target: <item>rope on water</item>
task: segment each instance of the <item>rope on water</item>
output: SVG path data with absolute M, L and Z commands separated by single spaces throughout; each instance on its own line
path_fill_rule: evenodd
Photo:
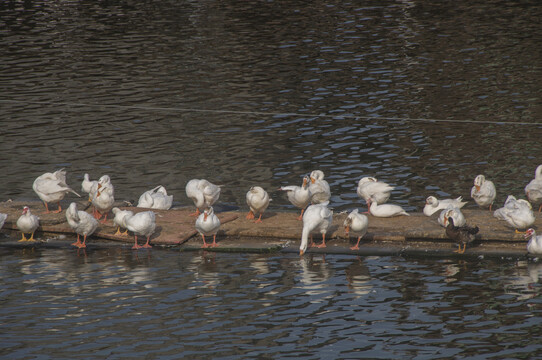
M 136 105 L 97 104 L 88 103 L 72 102 L 36 101 L 28 100 L 0 99 L 0 103 L 7 103 L 37 105 L 59 106 L 76 107 L 87 107 L 110 108 L 125 110 L 161 111 L 170 112 L 200 112 L 247 115 L 271 116 L 290 117 L 310 117 L 333 118 L 339 118 L 362 119 L 379 121 L 402 121 L 417 122 L 440 123 L 462 123 L 481 124 L 504 125 L 521 125 L 540 126 L 542 123 L 532 122 L 508 121 L 493 121 L 467 120 L 416 118 L 369 116 L 346 114 L 321 114 L 278 112 L 247 111 L 206 109 L 175 107 L 163 107 Z

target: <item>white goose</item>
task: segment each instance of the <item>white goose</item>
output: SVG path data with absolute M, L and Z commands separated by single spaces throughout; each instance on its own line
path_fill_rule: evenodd
M 109 212 L 112 208 L 114 204 L 114 188 L 112 184 L 106 180 L 102 181 L 103 176 L 98 183 L 97 190 L 92 199 L 92 204 L 95 209 L 94 218 L 101 219 L 104 215 L 104 219 L 100 222 L 104 223 L 107 221 L 107 217 Z
M 31 214 L 30 208 L 26 205 L 23 209 L 22 215 L 19 217 L 16 223 L 17 227 L 22 233 L 22 237 L 18 242 L 31 241 L 35 241 L 33 237 L 36 230 L 39 226 L 39 220 L 38 216 Z M 26 234 L 30 233 L 32 235 L 27 239 L 25 236 L 25 232 Z
M 380 204 L 386 203 L 390 199 L 391 191 L 395 188 L 384 182 L 379 181 L 373 177 L 363 177 L 358 181 L 357 194 L 364 200 L 369 208 L 371 200 Z
M 520 233 L 519 229 L 525 229 L 531 226 L 535 222 L 535 218 L 534 214 L 532 210 L 532 205 L 528 201 L 524 199 L 514 200 L 509 200 L 511 198 L 509 197 L 506 202 L 504 207 L 498 209 L 494 212 L 494 216 L 500 220 L 503 220 L 507 222 L 507 224 L 514 228 L 517 233 Z
M 484 207 L 489 206 L 489 210 L 492 211 L 492 205 L 496 197 L 496 189 L 492 181 L 486 179 L 484 175 L 478 175 L 474 180 L 474 185 L 471 189 L 471 196 L 480 207 Z
M 248 207 L 249 205 L 250 210 L 246 217 L 248 219 L 254 219 L 256 214 L 259 214 L 259 218 L 254 222 L 262 222 L 261 218 L 263 213 L 267 208 L 270 202 L 271 201 L 267 192 L 262 188 L 258 186 L 252 186 L 246 194 L 246 200 Z
M 310 175 L 310 179 L 311 183 L 309 187 L 310 196 L 310 200 L 312 204 L 318 204 L 326 202 L 329 202 L 331 196 L 329 183 L 324 179 L 324 175 L 323 171 L 319 170 L 313 170 Z
M 333 212 L 327 207 L 328 201 L 323 203 L 310 205 L 306 210 L 303 216 L 303 227 L 300 248 L 300 255 L 304 254 L 307 248 L 309 234 L 311 238 L 311 242 L 310 246 L 314 245 L 312 236 L 312 232 L 319 231 L 322 235 L 323 240 L 321 244 L 316 246 L 317 248 L 326 247 L 325 240 L 325 236 L 332 223 Z
M 58 213 L 62 211 L 60 202 L 69 191 L 79 197 L 81 196 L 66 184 L 66 172 L 63 168 L 52 173 L 45 173 L 36 178 L 33 184 L 33 189 L 45 205 L 46 213 L 49 213 L 48 204 L 50 202 L 54 202 L 58 203 L 58 210 L 53 211 L 54 213 Z
M 539 165 L 536 169 L 535 174 L 535 178 L 529 182 L 529 183 L 525 188 L 525 192 L 528 199 L 532 204 L 536 204 L 540 203 L 539 212 L 542 212 L 542 165 Z
M 437 212 L 437 211 L 452 207 L 461 209 L 467 202 L 463 202 L 461 196 L 455 199 L 443 199 L 439 200 L 434 196 L 427 197 L 423 211 L 424 215 L 430 216 Z
M 403 215 L 410 216 L 401 206 L 392 204 L 383 204 L 379 205 L 375 200 L 369 200 L 369 210 L 370 214 L 376 217 L 391 217 Z
M 187 197 L 191 198 L 196 208 L 196 212 L 190 215 L 195 216 L 200 215 L 202 210 L 204 210 L 214 205 L 219 198 L 221 189 L 220 187 L 204 179 L 191 179 L 187 184 L 185 189 Z
M 89 175 L 88 173 L 85 173 L 81 184 L 81 188 L 82 192 L 86 193 L 89 195 L 88 199 L 89 202 L 93 200 L 91 194 L 97 190 L 98 182 L 97 180 L 90 180 Z
M 113 223 L 117 226 L 117 230 L 114 235 L 119 236 L 127 236 L 128 234 L 128 230 L 126 227 L 125 221 L 125 217 L 129 215 L 133 217 L 133 212 L 129 210 L 122 210 L 116 207 L 113 207 L 111 211 L 113 212 L 114 216 Z M 122 228 L 126 230 L 122 233 L 120 231 L 121 227 Z
M 140 196 L 137 207 L 156 209 L 163 210 L 168 210 L 172 207 L 173 197 L 172 195 L 168 195 L 166 189 L 161 185 L 145 192 Z
M 537 254 L 541 255 L 542 253 L 542 235 L 536 235 L 536 233 L 534 229 L 533 228 L 529 228 L 525 233 L 524 238 L 529 240 L 527 244 L 527 249 L 529 253 L 533 254 Z
M 311 195 L 310 197 L 309 184 L 308 186 L 310 180 L 308 176 L 303 177 L 303 182 L 302 186 L 297 186 L 293 185 L 280 187 L 279 190 L 287 192 L 287 196 L 289 201 L 296 207 L 301 209 L 301 213 L 297 220 L 302 220 L 303 214 L 310 201 Z
M 441 226 L 446 228 L 448 224 L 448 218 L 452 218 L 456 227 L 462 227 L 466 225 L 466 220 L 463 214 L 459 208 L 455 208 L 451 207 L 453 208 L 448 208 L 441 211 L 439 215 L 438 222 Z
M 348 236 L 350 231 L 358 233 L 358 237 L 356 245 L 350 248 L 352 250 L 359 250 L 359 244 L 361 239 L 367 232 L 369 222 L 367 216 L 358 212 L 358 209 L 354 209 L 347 217 L 344 222 L 343 225 L 345 228 L 346 235 Z
M 216 242 L 216 235 L 219 229 L 221 223 L 217 216 L 215 215 L 212 206 L 206 209 L 200 214 L 196 220 L 195 225 L 196 229 L 201 235 L 203 240 L 203 244 L 202 248 L 217 247 L 218 245 Z M 206 243 L 205 236 L 210 236 L 213 235 L 213 243 L 211 244 Z
M 145 212 L 140 212 L 134 215 L 129 213 L 125 215 L 123 222 L 126 229 L 130 231 L 134 234 L 134 245 L 131 249 L 151 248 L 150 241 L 150 236 L 154 233 L 156 226 L 155 220 L 155 216 L 154 212 L 150 211 L 143 211 Z M 137 237 L 138 235 L 146 237 L 146 243 L 142 246 L 138 245 Z
M 77 242 L 70 244 L 81 248 L 86 248 L 86 241 L 87 237 L 93 234 L 98 227 L 98 223 L 96 219 L 90 214 L 85 211 L 79 210 L 77 208 L 77 204 L 74 202 L 72 202 L 66 211 L 66 218 L 69 225 L 77 234 Z M 81 244 L 80 238 L 81 234 L 83 237 L 83 241 Z
M 8 215 L 4 213 L 0 213 L 0 229 L 2 228 L 4 224 L 6 219 L 7 219 Z

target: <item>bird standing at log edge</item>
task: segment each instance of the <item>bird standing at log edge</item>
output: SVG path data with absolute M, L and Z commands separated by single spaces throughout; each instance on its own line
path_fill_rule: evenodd
M 529 182 L 529 183 L 525 188 L 525 192 L 527 197 L 529 201 L 533 205 L 540 204 L 538 212 L 542 212 L 542 165 L 539 165 L 536 169 L 535 174 L 535 178 Z
M 524 238 L 529 240 L 527 244 L 527 249 L 529 253 L 534 254 L 542 254 L 542 235 L 537 235 L 535 230 L 533 228 L 529 228 L 525 233 Z
M 479 207 L 485 207 L 489 206 L 489 210 L 492 211 L 492 205 L 496 197 L 496 189 L 494 183 L 491 181 L 486 179 L 484 175 L 478 175 L 474 180 L 474 185 L 471 189 L 471 196 L 475 201 Z
M 328 202 L 310 205 L 306 210 L 303 216 L 303 225 L 300 249 L 300 255 L 304 254 L 308 246 L 313 246 L 315 246 L 311 232 L 318 231 L 322 234 L 322 243 L 315 247 L 321 248 L 326 247 L 325 238 L 327 232 L 332 223 L 333 212 L 327 208 Z M 308 245 L 308 240 L 310 234 L 311 241 L 310 245 Z
M 296 207 L 301 209 L 301 213 L 297 220 L 301 221 L 302 220 L 305 209 L 309 204 L 311 196 L 310 194 L 309 185 L 310 180 L 308 176 L 304 176 L 302 186 L 291 185 L 287 186 L 280 187 L 279 190 L 287 192 L 287 196 L 289 201 Z
M 256 214 L 259 214 L 259 218 L 254 221 L 257 223 L 261 223 L 262 221 L 261 219 L 264 212 L 267 208 L 270 202 L 271 201 L 267 192 L 262 188 L 258 186 L 252 186 L 246 194 L 246 200 L 248 207 L 249 205 L 250 210 L 246 217 L 248 219 L 255 219 Z
M 216 235 L 218 231 L 221 224 L 219 219 L 214 213 L 213 207 L 209 207 L 202 212 L 198 217 L 195 223 L 196 230 L 201 234 L 203 242 L 202 248 L 217 247 L 218 245 L 216 242 Z M 205 239 L 205 236 L 210 236 L 213 236 L 213 244 L 208 244 Z
M 451 239 L 455 241 L 458 245 L 458 250 L 453 251 L 460 254 L 464 253 L 467 245 L 475 240 L 475 237 L 479 230 L 478 226 L 472 227 L 466 225 L 459 227 L 454 225 L 454 219 L 450 216 L 447 221 L 446 231 L 446 235 Z
M 359 250 L 359 244 L 361 239 L 367 232 L 369 222 L 367 216 L 359 213 L 358 209 L 354 209 L 347 217 L 344 222 L 343 225 L 345 229 L 346 235 L 349 236 L 350 230 L 358 234 L 357 244 L 349 249 L 353 250 Z
M 52 173 L 45 173 L 36 178 L 33 184 L 33 189 L 35 192 L 43 202 L 46 209 L 46 213 L 60 213 L 62 210 L 60 202 L 69 191 L 79 197 L 81 196 L 66 184 L 66 172 L 63 168 Z M 48 209 L 48 202 L 54 202 L 58 203 L 58 210 L 52 211 Z
M 22 237 L 19 242 L 31 241 L 32 242 L 36 240 L 33 237 L 36 230 L 39 226 L 39 220 L 38 216 L 31 214 L 30 208 L 26 205 L 23 209 L 22 215 L 19 217 L 16 223 L 17 227 L 22 233 Z M 32 235 L 28 239 L 25 237 L 25 233 L 29 233 Z
M 77 242 L 70 244 L 79 248 L 86 248 L 86 241 L 87 237 L 93 234 L 97 228 L 98 224 L 97 220 L 90 214 L 85 211 L 79 210 L 77 208 L 77 204 L 74 202 L 72 202 L 66 211 L 66 218 L 69 225 L 77 234 Z M 83 235 L 83 242 L 80 241 L 80 236 Z

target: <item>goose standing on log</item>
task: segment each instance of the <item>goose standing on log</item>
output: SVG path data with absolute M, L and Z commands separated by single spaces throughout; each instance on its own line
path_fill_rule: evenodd
M 433 215 L 435 213 L 440 210 L 446 209 L 452 207 L 458 208 L 462 208 L 467 202 L 463 202 L 461 196 L 455 199 L 443 199 L 439 200 L 434 196 L 428 196 L 426 200 L 423 210 L 424 215 L 429 216 Z
M 129 215 L 129 216 L 133 216 L 133 212 L 129 210 L 122 210 L 116 207 L 114 207 L 111 211 L 113 212 L 114 216 L 113 222 L 117 227 L 117 231 L 113 234 L 116 236 L 128 236 L 128 229 L 126 228 L 125 217 Z M 121 228 L 125 229 L 125 231 L 121 233 L 120 230 Z
M 357 192 L 358 196 L 362 198 L 366 203 L 369 208 L 371 200 L 379 204 L 384 204 L 390 199 L 391 191 L 395 188 L 384 182 L 380 181 L 373 177 L 363 177 L 358 181 Z
M 494 217 L 507 222 L 507 224 L 514 228 L 516 233 L 521 233 L 520 229 L 526 229 L 532 225 L 533 225 L 536 219 L 532 210 L 532 206 L 526 199 L 512 200 L 513 196 L 509 196 L 506 203 L 504 207 L 497 209 L 494 213 Z
M 98 183 L 97 190 L 95 194 L 93 194 L 92 203 L 95 209 L 94 216 L 97 219 L 101 219 L 104 215 L 104 219 L 100 222 L 104 223 L 107 221 L 107 217 L 109 212 L 112 208 L 114 204 L 114 188 L 110 181 L 109 176 L 105 175 L 100 178 Z
M 59 213 L 62 211 L 60 201 L 64 198 L 66 194 L 70 192 L 79 197 L 81 196 L 66 184 L 66 172 L 63 168 L 52 173 L 45 173 L 36 178 L 33 184 L 33 189 L 45 205 L 46 213 L 52 212 L 55 213 Z M 48 202 L 53 202 L 58 203 L 58 210 L 52 211 L 48 209 Z
M 457 226 L 461 227 L 466 225 L 466 220 L 463 214 L 459 208 L 449 208 L 441 211 L 439 215 L 438 222 L 442 227 L 447 227 L 449 217 L 453 218 L 455 226 Z
M 310 202 L 313 204 L 320 204 L 325 202 L 329 202 L 331 195 L 330 191 L 330 187 L 328 183 L 324 178 L 324 172 L 320 170 L 313 170 L 310 175 L 310 179 L 311 183 L 309 187 L 310 197 L 311 195 Z
M 19 217 L 16 223 L 17 227 L 22 233 L 22 237 L 19 242 L 31 241 L 35 241 L 33 237 L 36 230 L 39 226 L 39 220 L 38 216 L 31 214 L 30 208 L 26 205 L 23 209 L 22 215 Z M 31 234 L 30 238 L 26 239 L 25 234 Z
M 484 175 L 478 175 L 474 180 L 474 185 L 471 189 L 471 196 L 478 205 L 480 207 L 485 207 L 489 206 L 489 210 L 492 211 L 492 205 L 496 197 L 496 190 L 495 186 L 492 181 L 486 179 Z
M 304 176 L 302 186 L 298 186 L 292 185 L 280 187 L 279 190 L 287 192 L 287 196 L 289 201 L 296 207 L 301 209 L 301 213 L 297 220 L 301 221 L 306 207 L 307 207 L 310 202 L 310 197 L 309 184 L 310 180 L 308 176 Z
M 150 211 L 143 211 L 145 212 L 140 212 L 134 215 L 129 213 L 124 217 L 123 224 L 126 229 L 130 231 L 134 234 L 134 245 L 131 249 L 151 248 L 150 241 L 150 236 L 154 233 L 156 226 L 155 220 L 155 216 L 154 212 Z M 144 245 L 140 246 L 138 243 L 137 236 L 145 236 L 147 241 Z
M 349 236 L 350 230 L 358 234 L 357 244 L 349 249 L 353 250 L 359 250 L 359 244 L 362 237 L 367 233 L 368 225 L 368 218 L 363 214 L 359 213 L 358 209 L 354 209 L 347 217 L 344 222 L 343 225 L 345 229 L 346 235 Z
M 246 195 L 246 200 L 248 207 L 249 205 L 250 210 L 246 217 L 248 219 L 255 219 L 256 214 L 259 214 L 259 218 L 254 222 L 258 223 L 262 222 L 261 218 L 264 212 L 267 208 L 270 202 L 271 201 L 267 192 L 262 188 L 258 186 L 252 186 Z
M 204 210 L 214 205 L 219 198 L 221 189 L 220 186 L 214 184 L 204 179 L 191 179 L 187 184 L 185 188 L 186 193 L 187 197 L 193 201 L 196 208 L 196 212 L 189 215 L 198 217 L 202 212 Z
M 203 244 L 202 248 L 217 247 L 218 245 L 216 242 L 216 235 L 218 231 L 221 224 L 219 219 L 214 213 L 213 207 L 209 207 L 202 212 L 198 217 L 196 221 L 195 226 L 197 230 L 201 235 L 203 240 Z M 205 236 L 210 236 L 213 236 L 213 244 L 208 244 L 205 239 Z
M 173 195 L 168 195 L 166 189 L 161 185 L 156 187 L 143 193 L 140 197 L 138 202 L 137 207 L 154 209 L 161 210 L 168 210 L 171 208 L 173 200 Z
M 77 208 L 77 204 L 74 202 L 72 202 L 66 211 L 66 218 L 69 225 L 77 234 L 77 242 L 70 244 L 79 248 L 86 248 L 86 241 L 87 237 L 93 234 L 97 228 L 98 224 L 97 220 L 90 214 L 85 211 L 79 210 Z M 80 241 L 80 236 L 83 235 L 83 242 Z
M 322 248 L 326 247 L 325 238 L 327 232 L 332 223 L 333 212 L 327 207 L 328 201 L 323 203 L 310 205 L 306 210 L 303 216 L 303 225 L 300 249 L 300 255 L 304 254 L 308 246 L 316 246 L 314 244 L 312 233 L 318 230 L 322 235 L 322 243 L 315 247 Z M 308 245 L 308 240 L 310 234 L 311 241 L 310 245 Z
M 91 202 L 92 200 L 92 196 L 91 194 L 95 192 L 97 190 L 98 182 L 97 180 L 90 180 L 89 174 L 85 173 L 83 177 L 83 180 L 81 184 L 81 191 L 88 194 L 88 201 Z
M 458 250 L 453 251 L 462 254 L 465 252 L 467 244 L 468 244 L 475 240 L 475 237 L 479 230 L 478 226 L 473 227 L 467 226 L 455 226 L 453 217 L 449 217 L 447 220 L 446 231 L 446 235 L 451 239 L 455 241 L 458 245 Z
M 529 183 L 525 188 L 525 192 L 528 199 L 531 204 L 535 205 L 540 204 L 538 212 L 542 212 L 542 165 L 539 165 L 536 169 L 535 174 L 535 178 L 529 182 Z
M 537 235 L 535 230 L 533 228 L 529 228 L 525 233 L 524 238 L 529 240 L 527 244 L 527 249 L 530 254 L 533 254 L 542 255 L 542 235 Z

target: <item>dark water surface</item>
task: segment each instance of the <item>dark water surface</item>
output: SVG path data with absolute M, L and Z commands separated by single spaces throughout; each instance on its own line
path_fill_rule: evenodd
M 271 255 L 208 253 L 183 253 L 159 250 L 138 252 L 120 249 L 80 252 L 73 250 L 46 249 L 30 251 L 1 249 L 0 275 L 3 280 L 0 307 L 0 354 L 9 359 L 142 358 L 178 359 L 183 358 L 287 358 L 320 359 L 351 358 L 410 359 L 458 358 L 488 359 L 535 358 L 541 354 L 542 306 L 539 278 L 542 268 L 540 263 L 479 261 L 423 260 L 382 257 L 323 256 Z
M 396 186 L 392 199 L 411 211 L 420 210 L 427 195 L 469 197 L 474 177 L 481 172 L 497 184 L 499 205 L 510 194 L 524 196 L 523 189 L 540 163 L 542 52 L 541 8 L 539 1 L 354 1 L 302 2 L 264 1 L 26 1 L 0 1 L 0 154 L 1 181 L 0 198 L 36 198 L 30 186 L 37 175 L 62 167 L 68 170 L 68 182 L 77 189 L 85 171 L 94 179 L 106 173 L 112 177 L 118 199 L 136 200 L 142 192 L 162 183 L 173 196 L 178 206 L 189 204 L 183 189 L 190 178 L 205 178 L 224 185 L 220 203 L 243 207 L 245 192 L 255 183 L 270 191 L 275 209 L 293 209 L 284 196 L 274 190 L 284 184 L 300 184 L 303 175 L 317 168 L 324 170 L 331 185 L 332 205 L 339 211 L 361 206 L 354 189 L 362 176 L 375 176 Z M 416 121 L 411 119 L 456 120 L 451 122 Z
M 294 210 L 283 195 L 274 190 L 283 184 L 300 184 L 303 175 L 318 168 L 324 171 L 332 189 L 331 205 L 337 212 L 362 206 L 355 192 L 360 177 L 375 176 L 396 186 L 390 201 L 419 212 L 427 195 L 468 198 L 474 177 L 481 172 L 497 184 L 497 205 L 510 194 L 524 198 L 523 189 L 542 160 L 542 67 L 542 7 L 538 0 L 486 1 L 173 1 L 98 0 L 60 1 L 0 0 L 0 199 L 37 199 L 31 184 L 38 175 L 63 167 L 68 170 L 68 183 L 78 191 L 84 172 L 93 179 L 110 174 L 118 200 L 137 200 L 142 192 L 162 183 L 178 205 L 190 205 L 183 189 L 190 178 L 206 178 L 223 186 L 219 205 L 245 207 L 245 192 L 254 184 L 269 190 L 273 210 Z M 86 253 L 56 249 L 26 250 L 0 249 L 0 356 L 7 359 L 138 358 L 419 358 L 540 358 L 541 309 L 539 263 L 371 258 L 317 256 L 177 253 L 173 251 L 90 250 Z

